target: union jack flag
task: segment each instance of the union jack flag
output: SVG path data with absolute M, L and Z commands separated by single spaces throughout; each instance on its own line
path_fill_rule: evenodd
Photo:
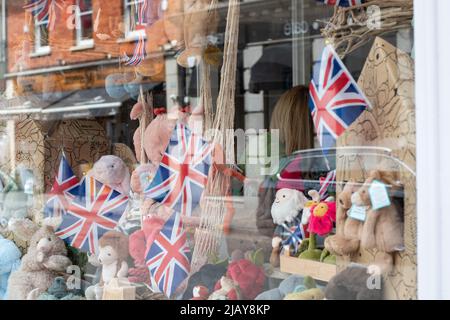
M 146 54 L 146 37 L 145 30 L 147 25 L 146 21 L 147 11 L 149 5 L 147 0 L 141 0 L 136 7 L 138 18 L 135 28 L 137 32 L 138 38 L 132 55 L 130 58 L 127 54 L 123 54 L 122 60 L 125 61 L 125 65 L 136 66 L 140 64 L 145 60 Z
M 63 221 L 56 234 L 69 245 L 79 249 L 84 252 L 94 253 L 98 253 L 98 239 L 106 232 L 114 229 L 127 208 L 128 204 L 128 197 L 103 184 L 91 177 L 87 176 L 80 183 L 78 196 L 73 200 L 67 212 L 63 217 Z
M 362 3 L 367 2 L 364 0 L 317 0 L 318 2 L 329 5 L 345 7 L 350 7 L 362 4 Z
M 175 212 L 165 224 L 163 228 L 157 236 L 147 253 L 146 259 L 146 263 L 151 275 L 152 286 L 156 290 L 163 292 L 169 299 L 183 281 L 188 277 L 190 270 L 189 248 L 187 244 L 187 240 L 186 233 L 183 228 L 180 214 Z
M 56 15 L 56 9 L 58 8 L 62 10 L 66 0 L 31 0 L 28 4 L 23 7 L 27 12 L 31 12 L 38 22 L 43 22 L 48 20 L 47 26 L 49 30 L 54 30 L 55 25 L 57 16 Z
M 168 146 L 165 152 L 152 182 L 145 188 L 145 196 L 169 207 L 185 216 L 191 216 L 193 211 L 198 205 L 207 182 L 211 161 L 212 146 L 205 141 L 199 136 L 193 133 L 183 123 L 178 123 L 173 132 Z
M 342 135 L 345 131 L 370 105 L 367 99 L 356 83 L 347 69 L 330 44 L 323 51 L 318 82 L 317 86 L 313 79 L 310 85 L 310 99 L 309 103 L 318 138 L 323 149 L 327 150 L 335 145 L 337 138 Z
M 282 226 L 284 230 L 283 235 L 285 238 L 282 243 L 283 246 L 293 246 L 295 254 L 296 252 L 297 254 L 299 247 L 299 246 L 302 242 L 304 238 L 304 231 L 303 227 L 300 222 L 298 224 L 291 226 L 290 227 L 285 224 L 280 225 Z
M 70 205 L 70 203 L 76 196 L 78 192 L 79 179 L 74 175 L 73 171 L 63 153 L 60 161 L 59 168 L 57 173 L 51 190 L 49 196 L 49 198 L 44 209 L 44 213 L 45 217 L 60 217 L 66 214 L 66 212 Z
M 328 198 L 328 192 L 329 186 L 333 184 L 335 182 L 336 178 L 336 170 L 333 170 L 328 173 L 326 177 L 322 178 L 320 178 L 320 182 L 321 188 L 320 186 L 319 194 L 321 198 L 321 200 L 326 200 L 324 199 Z

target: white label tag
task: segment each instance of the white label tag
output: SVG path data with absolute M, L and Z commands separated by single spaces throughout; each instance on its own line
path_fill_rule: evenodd
M 364 222 L 366 219 L 366 208 L 364 207 L 353 205 L 348 212 L 348 216 L 353 219 L 356 220 L 358 220 Z
M 24 193 L 29 195 L 33 195 L 34 191 L 34 180 L 31 178 L 30 178 L 26 180 L 24 187 Z
M 391 205 L 391 203 L 387 189 L 386 185 L 383 183 L 379 181 L 375 180 L 372 184 L 369 189 L 369 194 L 371 199 L 372 207 L 373 210 L 378 210 L 387 207 Z

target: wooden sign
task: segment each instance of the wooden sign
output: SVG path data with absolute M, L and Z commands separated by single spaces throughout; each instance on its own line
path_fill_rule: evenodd
M 377 38 L 370 52 L 358 83 L 372 104 L 373 108 L 365 112 L 347 131 L 338 141 L 338 147 L 350 147 L 367 146 L 391 149 L 388 156 L 380 154 L 377 158 L 372 155 L 349 155 L 337 152 L 337 181 L 347 181 L 351 179 L 363 183 L 370 170 L 374 169 L 382 163 L 390 168 L 383 167 L 379 169 L 392 169 L 399 172 L 400 181 L 404 186 L 404 219 L 405 225 L 404 236 L 406 250 L 394 256 L 395 265 L 394 270 L 385 280 L 385 299 L 417 299 L 417 269 L 416 248 L 417 244 L 416 231 L 416 181 L 415 177 L 416 159 L 416 139 L 414 89 L 414 62 L 409 55 L 399 50 L 381 38 Z M 355 260 L 364 264 L 369 264 L 374 261 L 377 251 L 361 250 Z M 349 262 L 340 258 L 337 263 L 340 269 L 344 268 Z

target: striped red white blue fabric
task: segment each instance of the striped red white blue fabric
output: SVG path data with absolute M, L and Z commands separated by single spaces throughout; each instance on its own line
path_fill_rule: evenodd
M 146 15 L 149 5 L 148 0 L 144 0 L 139 3 L 136 7 L 138 19 L 135 29 L 138 33 L 137 36 L 138 36 L 132 56 L 130 57 L 126 54 L 123 55 L 122 60 L 124 61 L 125 65 L 136 66 L 140 65 L 145 59 L 146 55 L 146 36 L 145 32 L 147 24 L 146 22 L 147 20 Z
M 343 134 L 346 130 L 366 109 L 371 107 L 368 100 L 360 89 L 350 73 L 334 50 L 332 46 L 328 45 L 324 49 L 321 62 L 318 83 L 313 79 L 310 85 L 310 99 L 309 103 L 318 138 L 321 145 L 325 152 L 335 146 L 337 138 Z
M 79 249 L 84 252 L 88 252 L 94 254 L 98 253 L 98 241 L 101 236 L 108 231 L 112 230 L 117 226 L 120 219 L 127 209 L 129 200 L 127 196 L 122 194 L 108 186 L 103 184 L 88 175 L 80 182 L 78 196 L 72 201 L 62 222 L 56 233 L 61 238 L 69 245 Z
M 31 13 L 35 17 L 38 22 L 42 22 L 48 20 L 47 27 L 50 30 L 54 30 L 56 23 L 57 16 L 56 9 L 58 8 L 62 10 L 65 3 L 65 0 L 31 0 L 28 4 L 23 7 L 26 11 Z
M 319 194 L 321 198 L 321 200 L 326 200 L 328 197 L 328 190 L 331 184 L 332 185 L 336 180 L 336 170 L 333 170 L 328 173 L 326 177 L 322 178 L 321 178 L 320 182 L 321 188 L 320 186 Z
M 44 213 L 45 217 L 60 217 L 66 214 L 66 212 L 69 207 L 72 200 L 76 197 L 78 193 L 79 179 L 74 175 L 73 171 L 63 153 L 61 158 L 57 174 L 55 175 L 55 179 L 46 204 L 44 209 Z
M 170 299 L 182 282 L 188 277 L 190 271 L 189 246 L 188 248 L 186 233 L 183 227 L 180 213 L 175 212 L 169 220 L 165 224 L 163 228 L 157 236 L 147 253 L 146 260 L 146 264 L 151 275 L 151 285 L 154 289 L 164 293 Z
M 346 7 L 350 7 L 362 4 L 363 3 L 367 1 L 363 0 L 315 0 L 317 1 L 324 4 L 336 6 Z

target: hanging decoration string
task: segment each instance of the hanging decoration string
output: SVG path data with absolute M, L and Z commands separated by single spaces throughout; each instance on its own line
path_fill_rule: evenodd
M 125 52 L 122 56 L 122 61 L 124 61 L 125 65 L 132 66 L 137 66 L 141 64 L 145 60 L 146 54 L 146 35 L 145 31 L 147 26 L 147 19 L 146 15 L 149 4 L 148 3 L 149 0 L 144 0 L 137 5 L 136 9 L 138 16 L 138 20 L 135 24 L 135 30 L 137 31 L 137 35 L 138 39 L 137 39 L 133 53 L 133 54 L 130 58 Z
M 234 164 L 234 135 L 226 134 L 234 128 L 235 103 L 234 99 L 235 95 L 235 91 L 237 60 L 237 50 L 238 40 L 240 7 L 239 0 L 230 0 L 229 3 L 225 36 L 224 58 L 221 75 L 221 79 L 219 95 L 217 101 L 217 108 L 214 122 L 211 129 L 214 129 L 211 136 L 212 143 L 223 148 L 219 153 L 224 153 L 227 165 Z M 204 193 L 204 199 L 199 227 L 195 231 L 195 246 L 192 259 L 191 272 L 196 272 L 203 265 L 208 262 L 208 259 L 217 254 L 220 242 L 223 236 L 223 229 L 224 219 L 227 212 L 227 198 L 223 196 L 226 195 L 230 184 L 230 177 L 225 175 L 212 166 L 208 179 L 207 187 Z M 217 147 L 215 158 L 217 159 Z
M 56 9 L 58 8 L 62 11 L 65 4 L 65 0 L 33 0 L 23 7 L 25 11 L 31 13 L 34 18 L 40 23 L 48 19 L 47 26 L 48 30 L 54 30 L 56 24 L 57 16 Z

